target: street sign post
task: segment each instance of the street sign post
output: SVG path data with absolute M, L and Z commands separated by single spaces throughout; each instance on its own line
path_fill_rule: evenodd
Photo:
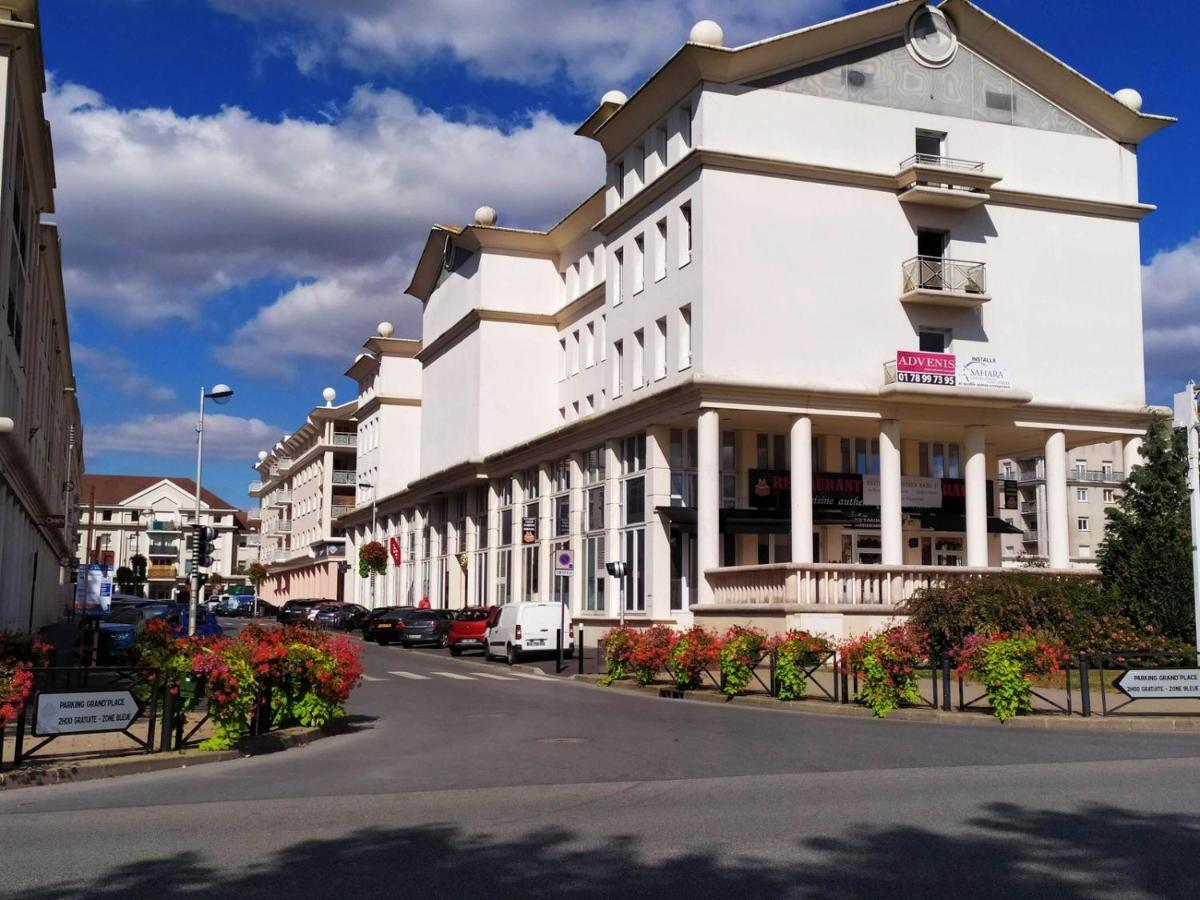
M 1200 699 L 1200 668 L 1159 668 L 1155 669 L 1128 669 L 1116 680 L 1115 685 L 1119 690 L 1132 700 L 1141 699 Z
M 554 565 L 555 567 L 554 572 L 555 576 L 567 577 L 574 574 L 574 555 L 572 550 L 567 549 L 558 551 L 555 555 Z
M 33 725 L 33 736 L 114 732 L 126 731 L 142 712 L 141 706 L 129 690 L 40 692 L 35 697 L 35 717 Z

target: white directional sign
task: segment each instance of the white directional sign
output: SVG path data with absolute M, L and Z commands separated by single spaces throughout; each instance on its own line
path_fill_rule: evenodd
M 1169 699 L 1200 698 L 1200 668 L 1163 668 L 1159 669 L 1129 669 L 1116 680 L 1116 687 L 1132 699 Z
M 36 716 L 33 732 L 35 736 L 124 731 L 140 713 L 139 704 L 128 689 L 107 691 L 43 692 L 35 696 Z

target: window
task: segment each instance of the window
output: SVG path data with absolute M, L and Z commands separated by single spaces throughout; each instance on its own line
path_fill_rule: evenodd
M 1002 477 L 1006 480 L 1014 480 L 1016 476 L 1014 467 L 1012 461 L 1005 461 L 1003 465 L 1003 473 Z
M 568 375 L 567 350 L 567 338 L 564 337 L 559 340 L 559 380 L 561 381 L 566 379 Z
M 1077 518 L 1077 529 L 1081 532 L 1089 532 L 1089 517 L 1081 516 Z
M 915 152 L 920 156 L 943 157 L 943 143 L 946 136 L 944 133 L 917 129 L 915 136 Z
M 946 330 L 940 329 L 920 328 L 918 332 L 919 352 L 942 353 L 946 352 L 949 345 L 949 334 Z
M 1076 500 L 1079 502 L 1088 502 L 1088 489 L 1084 488 L 1076 488 Z
M 680 136 L 685 153 L 692 148 L 692 110 L 689 104 L 680 108 L 679 114 Z
M 670 429 L 669 461 L 670 473 L 671 506 L 692 507 L 696 505 L 698 459 L 697 454 L 697 429 L 676 429 Z
M 633 334 L 634 341 L 632 365 L 633 366 L 632 383 L 635 390 L 641 387 L 645 384 L 644 355 L 644 330 L 638 329 Z
M 692 254 L 692 206 L 690 200 L 680 206 L 679 257 L 678 266 L 682 268 L 690 262 Z
M 589 322 L 586 326 L 584 343 L 583 348 L 585 369 L 594 366 L 596 359 L 596 331 L 594 322 Z
M 583 611 L 595 613 L 605 613 L 606 566 L 605 551 L 605 538 L 603 534 L 587 536 L 584 547 L 584 571 L 585 575 Z
M 646 453 L 646 439 L 644 431 L 622 441 L 622 458 L 624 479 L 621 488 L 622 510 L 621 514 L 623 558 L 627 565 L 627 572 L 625 580 L 625 612 L 645 612 L 645 589 L 644 572 L 645 566 L 646 478 L 644 474 Z
M 737 504 L 738 459 L 737 446 L 737 433 L 733 431 L 723 431 L 721 435 L 720 454 L 720 469 L 721 497 L 720 501 L 723 508 L 735 508 Z
M 1103 491 L 1102 498 L 1104 503 L 1111 503 L 1115 502 L 1115 491 L 1112 489 L 1104 489 Z
M 645 267 L 645 239 L 644 235 L 640 235 L 635 238 L 634 245 L 634 256 L 632 261 L 633 269 L 633 281 L 632 290 L 635 295 L 644 289 Z
M 1078 556 L 1082 558 L 1091 558 L 1091 549 L 1090 545 L 1080 544 L 1079 549 Z
M 578 374 L 580 370 L 580 331 L 577 329 L 572 332 L 570 340 L 569 365 L 569 371 L 572 376 Z
M 1101 471 L 1102 475 L 1105 480 L 1111 480 L 1114 474 L 1114 467 L 1112 461 L 1103 461 L 1101 464 Z
M 655 345 L 654 349 L 655 357 L 654 376 L 655 380 L 663 378 L 667 375 L 667 317 L 661 317 L 655 321 Z
M 678 367 L 681 371 L 690 367 L 692 358 L 691 307 L 690 304 L 681 307 L 679 311 L 678 356 Z
M 599 326 L 596 332 L 596 343 L 597 341 L 596 354 L 601 362 L 607 359 L 606 346 L 607 348 L 606 333 L 606 315 L 602 314 L 598 320 Z
M 624 161 L 622 160 L 615 163 L 614 168 L 614 183 L 616 190 L 618 202 L 622 200 L 624 196 L 626 169 Z
M 612 367 L 612 396 L 616 398 L 621 396 L 623 392 L 623 341 L 618 340 L 613 342 L 613 355 L 614 359 Z
M 102 513 L 102 521 L 109 522 L 107 521 L 112 521 L 113 515 L 112 510 L 104 510 Z
M 623 300 L 624 270 L 624 254 L 623 250 L 618 249 L 614 251 L 613 282 L 613 306 L 619 305 Z
M 1085 459 L 1076 459 L 1074 465 L 1074 476 L 1078 479 L 1082 480 L 1086 477 L 1087 465 Z
M 960 447 L 957 443 L 920 442 L 918 447 L 919 463 L 919 474 L 923 477 L 946 478 L 961 478 L 961 452 Z
M 842 438 L 840 443 L 841 461 L 841 471 L 847 473 L 870 474 L 879 474 L 879 441 L 875 439 L 869 440 L 861 438 L 852 439 Z
M 917 256 L 940 260 L 944 257 L 947 240 L 946 232 L 923 229 L 917 229 Z M 921 272 L 921 287 L 940 287 L 940 271 L 937 271 L 937 279 L 939 283 L 935 285 L 930 281 L 934 276 L 934 270 Z
M 667 271 L 667 221 L 665 218 L 656 222 L 655 233 L 654 280 L 659 281 L 666 277 Z

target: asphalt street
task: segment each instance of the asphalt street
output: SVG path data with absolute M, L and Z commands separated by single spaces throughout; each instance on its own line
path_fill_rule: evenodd
M 1061 732 L 884 722 L 665 700 L 414 650 L 365 646 L 366 679 L 351 702 L 355 731 L 271 756 L 105 781 L 0 792 L 0 896 L 7 897 L 744 897 L 1194 897 L 1200 869 L 1200 738 L 1190 735 Z

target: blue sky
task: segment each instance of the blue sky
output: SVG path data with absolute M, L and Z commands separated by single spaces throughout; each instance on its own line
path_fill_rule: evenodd
M 192 423 L 199 385 L 226 381 L 238 389 L 235 400 L 210 421 L 205 483 L 242 506 L 254 453 L 298 425 L 328 384 L 349 400 L 353 385 L 341 375 L 378 320 L 394 320 L 400 334 L 416 334 L 417 306 L 402 293 L 430 221 L 465 222 L 478 204 L 497 206 L 506 225 L 549 225 L 596 185 L 603 168 L 598 148 L 571 133 L 609 87 L 632 91 L 683 42 L 692 21 L 709 16 L 724 25 L 727 45 L 743 43 L 874 5 L 860 0 L 780 0 L 720 3 L 715 0 L 489 0 L 129 0 L 42 0 L 43 38 L 51 88 L 46 100 L 58 157 L 57 200 L 90 471 L 191 474 L 195 456 Z M 1161 208 L 1142 222 L 1149 400 L 1163 403 L 1180 380 L 1200 372 L 1193 360 L 1200 345 L 1200 231 L 1193 211 L 1200 206 L 1194 154 L 1200 143 L 1200 69 L 1194 59 L 1200 4 L 1171 0 L 1132 6 L 1125 0 L 982 0 L 985 9 L 1109 90 L 1131 85 L 1143 93 L 1146 111 L 1177 116 L 1181 122 L 1147 140 L 1139 150 L 1142 199 Z

